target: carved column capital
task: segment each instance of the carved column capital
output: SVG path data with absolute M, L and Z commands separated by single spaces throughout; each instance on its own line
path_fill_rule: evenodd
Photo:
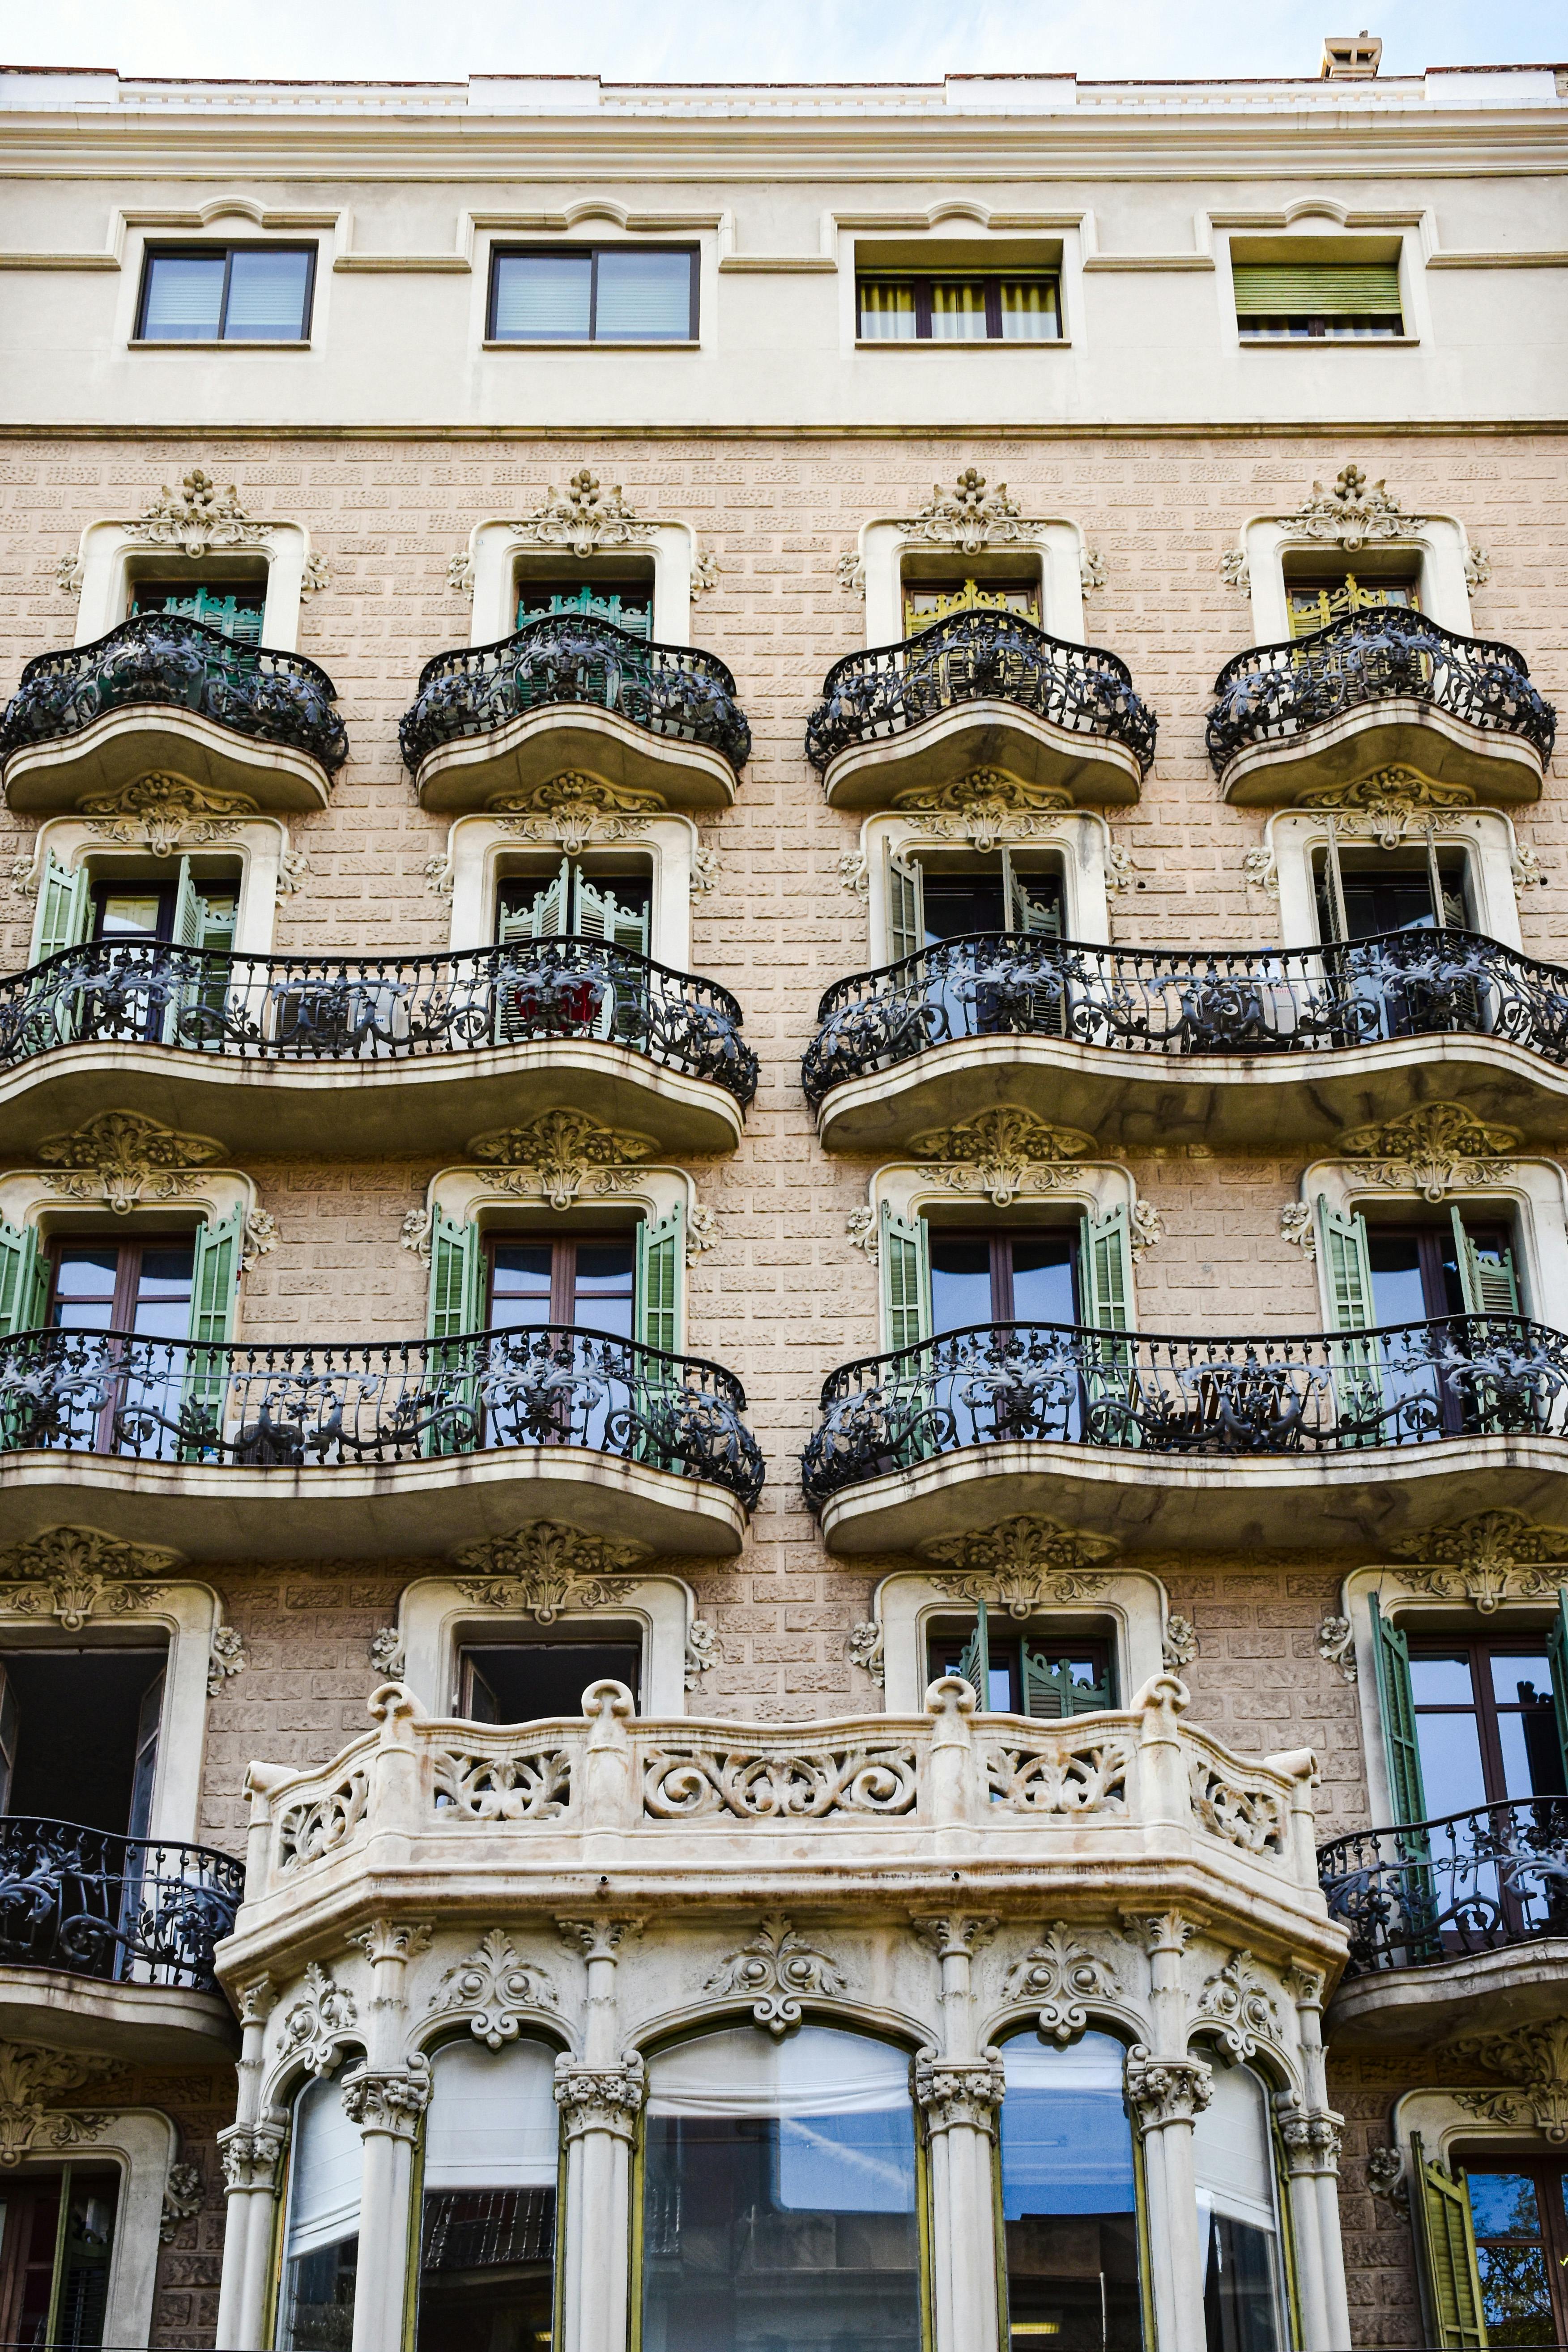
M 554 2095 L 568 2141 L 594 2132 L 607 2133 L 628 2142 L 634 2137 L 636 2120 L 645 2095 L 644 2068 L 639 2055 L 628 2052 L 617 2066 L 594 2067 L 563 2054 L 556 2060 Z
M 378 2135 L 412 2141 L 430 2095 L 429 2070 L 424 2060 L 411 2060 L 406 2069 L 377 2071 L 362 2065 L 345 2076 L 341 2089 L 345 2115 L 367 2136 Z
M 555 1923 L 561 1937 L 569 1949 L 579 1951 L 586 1960 L 616 1959 L 623 1943 L 639 1937 L 645 1922 L 641 1916 L 592 1916 L 584 1918 L 558 1918 Z
M 265 2121 L 251 2125 L 236 2124 L 220 2128 L 216 2136 L 223 2169 L 226 2194 L 259 2189 L 276 2191 L 279 2183 L 279 2169 L 288 2135 L 286 2122 Z
M 911 1916 L 912 1932 L 941 1959 L 962 1957 L 969 1959 L 994 1938 L 999 1924 L 996 1915 L 941 1914 Z
M 1196 1930 L 1196 1922 L 1173 1910 L 1150 1914 L 1121 1913 L 1122 1925 L 1130 1937 L 1141 1944 L 1151 1958 L 1163 1953 L 1181 1957 Z
M 1153 2058 L 1145 2045 L 1137 2044 L 1128 2053 L 1125 2077 L 1127 2098 L 1142 2135 L 1175 2124 L 1192 2124 L 1211 2102 L 1213 2077 L 1212 2069 L 1205 2062 L 1190 2058 Z
M 1338 2176 L 1343 2139 L 1343 2117 L 1335 2112 L 1324 2110 L 1286 2112 L 1280 2118 L 1280 2131 L 1291 2173 Z
M 967 2063 L 942 2062 L 923 2052 L 917 2056 L 915 2070 L 915 2096 L 921 2108 L 928 2134 L 933 2136 L 960 2126 L 994 2136 L 996 2112 L 1005 2093 L 1003 2058 L 994 2051 Z

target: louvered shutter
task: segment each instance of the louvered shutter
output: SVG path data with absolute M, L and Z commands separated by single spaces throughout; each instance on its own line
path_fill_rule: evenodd
M 232 1342 L 247 1206 L 242 1201 L 226 1219 L 198 1228 L 195 1238 L 188 1341 L 180 1417 L 186 1436 L 182 1450 L 185 1459 L 199 1458 L 222 1434 L 224 1406 L 228 1386 L 227 1348 Z
M 1568 1588 L 1559 1587 L 1557 1596 L 1557 1612 L 1548 1640 L 1555 1721 L 1564 1773 L 1564 1785 L 1568 1788 Z
M 1399 1825 L 1419 1824 L 1426 1818 L 1406 1637 L 1402 1630 L 1384 1616 L 1374 1593 L 1369 1601 L 1380 1710 L 1391 1796 Z
M 1080 1291 L 1083 1322 L 1100 1330 L 1124 1332 L 1131 1328 L 1131 1266 L 1129 1204 L 1123 1203 L 1097 1219 L 1086 1215 L 1080 1222 Z
M 1321 1194 L 1315 1204 L 1319 1249 L 1327 1273 L 1331 1328 L 1336 1334 L 1358 1334 L 1373 1328 L 1374 1306 L 1366 1228 L 1363 1216 L 1332 1210 Z M 1345 1426 L 1346 1442 L 1373 1444 L 1381 1442 L 1384 1395 L 1376 1342 L 1334 1339 L 1329 1346 L 1339 1419 Z
M 1026 878 L 1016 874 L 1007 849 L 1003 847 L 1004 884 L 1009 929 L 1029 936 L 1059 938 L 1061 929 L 1059 902 L 1054 898 L 1048 900 L 1034 897 Z
M 179 862 L 170 946 L 175 950 L 197 950 L 202 947 L 205 930 L 205 904 L 195 884 L 189 857 L 182 856 Z M 197 977 L 199 966 L 179 954 L 175 967 L 179 976 L 172 985 L 163 1012 L 163 1041 L 193 1042 L 194 1025 L 187 1018 L 201 993 Z
M 1069 1659 L 1052 1660 L 1048 1655 L 1031 1651 L 1026 1642 L 1021 1644 L 1024 1713 L 1035 1720 L 1058 1720 L 1109 1708 L 1111 1704 L 1110 1681 L 1089 1685 L 1075 1682 Z
M 621 905 L 610 888 L 598 888 L 578 869 L 574 879 L 573 933 L 584 939 L 604 940 L 616 946 L 648 954 L 649 910 Z
M 680 1350 L 685 1235 L 685 1209 L 679 1203 L 667 1218 L 656 1223 L 641 1223 L 637 1229 L 635 1294 L 636 1328 L 640 1343 L 673 1355 Z
M 45 871 L 40 884 L 29 959 L 35 964 L 83 941 L 90 927 L 91 900 L 89 874 L 85 863 L 71 872 L 57 860 L 51 851 L 47 854 Z
M 0 1220 L 0 1337 L 42 1328 L 46 1315 L 48 1281 L 48 1265 L 39 1248 L 39 1236 L 36 1227 L 18 1228 Z
M 438 1206 L 432 1213 L 430 1282 L 427 1314 L 427 1335 L 434 1339 L 456 1339 L 484 1328 L 483 1276 L 484 1255 L 479 1227 L 449 1218 Z
M 958 1676 L 968 1683 L 975 1694 L 977 1708 L 983 1712 L 990 1712 L 990 1651 L 987 1605 L 982 1601 L 977 1603 L 977 1619 L 974 1630 L 961 1653 L 956 1670 Z
M 921 877 L 918 863 L 902 861 L 889 847 L 887 864 L 887 962 L 893 963 L 919 951 L 923 943 Z
M 498 917 L 497 940 L 501 946 L 525 940 L 564 936 L 568 929 L 571 873 L 570 861 L 563 857 L 558 873 L 521 907 L 501 908 Z
M 1352 264 L 1236 264 L 1233 268 L 1238 320 L 1260 316 L 1319 317 L 1329 318 L 1369 315 L 1402 317 L 1398 268 L 1396 263 L 1360 263 Z
M 8 1814 L 11 1785 L 17 1748 L 19 1727 L 19 1712 L 14 1690 L 4 1664 L 0 1662 L 0 1815 Z
M 1458 1206 L 1451 1204 L 1451 1218 L 1462 1293 L 1467 1312 L 1480 1315 L 1519 1316 L 1521 1309 L 1520 1295 L 1511 1250 L 1505 1245 L 1500 1251 L 1481 1250 L 1467 1231 Z
M 915 1345 L 931 1336 L 929 1237 L 924 1219 L 907 1221 L 897 1217 L 886 1201 L 882 1202 L 879 1246 L 883 1286 L 885 1333 L 889 1349 L 898 1349 Z
M 1426 2160 L 1420 2134 L 1413 2134 L 1410 2144 L 1410 2168 L 1427 2343 L 1437 2352 L 1482 2352 L 1488 2342 L 1473 2225 L 1467 2188 L 1463 2180 L 1456 2182 L 1440 2164 Z

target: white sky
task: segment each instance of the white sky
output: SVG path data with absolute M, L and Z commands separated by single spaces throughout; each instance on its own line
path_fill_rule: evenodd
M 1384 71 L 1417 72 L 1426 65 L 1568 59 L 1568 11 L 1551 0 L 1316 0 L 1316 5 L 1265 0 L 0 0 L 0 62 L 113 67 L 129 75 L 463 79 L 469 72 L 599 72 L 606 80 L 940 79 L 946 70 L 1076 70 L 1083 79 L 1314 73 L 1324 33 L 1357 30 L 1363 14 L 1384 40 Z

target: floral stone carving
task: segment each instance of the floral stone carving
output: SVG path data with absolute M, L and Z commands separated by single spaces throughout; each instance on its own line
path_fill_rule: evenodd
M 1321 542 L 1334 543 L 1352 553 L 1369 542 L 1394 541 L 1408 537 L 1423 529 L 1422 519 L 1406 513 L 1381 478 L 1370 484 L 1364 472 L 1352 462 L 1341 470 L 1331 490 L 1314 479 L 1310 495 L 1296 512 L 1283 520 L 1286 530 Z
M 331 2074 L 344 2041 L 357 2022 L 357 2005 L 352 1991 L 336 1984 L 330 1972 L 312 1960 L 304 1970 L 304 1992 L 283 2014 L 279 2036 L 282 2050 L 318 2077 Z
M 1220 2038 L 1238 2062 L 1251 2057 L 1259 2040 L 1279 2042 L 1280 2037 L 1279 2013 L 1272 1989 L 1256 1969 L 1250 1950 L 1238 1949 L 1204 1983 L 1197 2004 L 1198 2016 L 1220 2027 Z
M 1085 2030 L 1089 2012 L 1085 2004 L 1114 1999 L 1121 1990 L 1109 1958 L 1073 1937 L 1064 1922 L 1048 1927 L 1043 1937 L 1009 1969 L 1005 1987 L 1009 1999 L 1039 2000 L 1038 2030 L 1065 2046 Z
M 1341 835 L 1370 832 L 1385 850 L 1396 846 L 1415 824 L 1423 825 L 1435 814 L 1475 805 L 1475 793 L 1467 785 L 1436 782 L 1404 766 L 1390 766 L 1349 782 L 1335 782 L 1305 786 L 1299 796 L 1299 806 L 1357 817 L 1364 823 L 1339 827 Z
M 1110 1539 L 1066 1528 L 1042 1515 L 1020 1514 L 984 1531 L 921 1546 L 923 1557 L 953 1565 L 963 1572 L 942 1580 L 942 1590 L 953 1596 L 1000 1605 L 1014 1618 L 1024 1618 L 1047 1602 L 1075 1602 L 1100 1592 L 1106 1577 L 1092 1572 L 1093 1564 L 1114 1555 L 1118 1546 Z
M 1455 1525 L 1403 1539 L 1390 1547 L 1397 1558 L 1413 1564 L 1400 1569 L 1401 1580 L 1409 1588 L 1437 1597 L 1463 1597 L 1483 1613 L 1490 1613 L 1509 1596 L 1551 1601 L 1568 1575 L 1568 1529 L 1533 1524 L 1514 1509 L 1496 1509 L 1473 1514 Z
M 924 2050 L 916 2058 L 914 2092 L 924 2116 L 927 2131 L 932 2135 L 957 2128 L 967 2128 L 993 2137 L 1005 2088 L 1004 2066 L 1000 2053 L 992 2050 L 972 2062 L 942 2062 Z
M 12 2168 L 31 2152 L 63 2149 L 93 2137 L 108 2118 L 104 2114 L 58 2110 L 51 2103 L 61 2095 L 92 2084 L 105 2085 L 122 2077 L 126 2070 L 121 2061 L 30 2044 L 0 2041 L 0 2168 Z
M 37 1147 L 38 1159 L 47 1171 L 63 1171 L 46 1179 L 55 1192 L 80 1200 L 102 1199 L 115 1214 L 124 1214 L 141 1202 L 173 1200 L 189 1192 L 195 1170 L 220 1157 L 224 1145 L 209 1138 L 180 1133 L 142 1115 L 123 1110 L 101 1113 L 77 1130 L 47 1138 Z
M 1129 2051 L 1125 2071 L 1126 2095 L 1141 2135 L 1175 2124 L 1191 2124 L 1209 2105 L 1213 2090 L 1213 2069 L 1204 2061 L 1188 2058 L 1154 2058 L 1146 2045 L 1137 2043 Z
M 257 814 L 257 803 L 251 794 L 200 783 L 174 774 L 152 772 L 111 791 L 84 796 L 80 806 L 96 837 L 119 844 L 142 839 L 154 857 L 169 857 L 183 840 L 199 845 L 233 838 L 240 821 Z
M 1077 1182 L 1083 1156 L 1096 1150 L 1095 1138 L 1083 1131 L 1047 1124 L 1021 1106 L 1005 1105 L 980 1113 L 973 1119 L 916 1138 L 911 1150 L 919 1160 L 942 1163 L 935 1171 L 945 1186 L 959 1192 L 984 1192 L 994 1205 L 1008 1206 L 1022 1191 L 1053 1191 Z
M 517 820 L 504 829 L 530 840 L 552 840 L 569 856 L 577 856 L 592 836 L 610 840 L 632 838 L 644 832 L 649 816 L 661 812 L 667 804 L 662 795 L 649 787 L 618 785 L 589 773 L 568 771 L 525 792 L 499 793 L 487 805 L 491 815 Z
M 1333 1666 L 1347 1684 L 1354 1684 L 1358 1678 L 1358 1667 L 1354 1651 L 1353 1630 L 1351 1620 L 1342 1614 L 1328 1614 L 1322 1621 L 1318 1631 L 1317 1644 L 1318 1654 L 1324 1663 Z
M 201 2208 L 204 2198 L 204 2181 L 200 2166 L 189 2163 L 171 2165 L 164 2190 L 158 2235 L 161 2243 L 172 2243 L 180 2227 L 194 2219 Z
M 253 520 L 242 508 L 235 484 L 220 488 L 202 468 L 195 468 L 184 477 L 177 493 L 163 484 L 158 497 L 141 518 L 124 526 L 132 536 L 148 543 L 177 549 L 189 558 L 199 559 L 214 549 L 262 545 L 271 535 L 270 527 Z
M 0 1553 L 0 1604 L 26 1614 L 51 1613 L 67 1631 L 76 1632 L 94 1615 L 121 1616 L 154 1607 L 162 1592 L 161 1580 L 180 1558 L 174 1550 L 134 1545 L 89 1528 L 58 1527 Z
M 492 1928 L 482 1938 L 473 1953 L 447 1969 L 428 2005 L 431 2011 L 467 2017 L 471 2033 L 495 2050 L 517 2036 L 525 2013 L 553 2005 L 557 1998 L 553 1982 L 544 1971 L 521 1962 L 509 1936 L 500 1928 Z
M 653 1148 L 652 1139 L 611 1129 L 584 1113 L 555 1108 L 525 1125 L 495 1131 L 471 1139 L 468 1148 L 477 1160 L 496 1166 L 502 1189 L 521 1194 L 536 1192 L 563 1213 L 572 1205 L 591 1171 L 600 1171 L 597 1191 L 622 1190 L 634 1180 L 626 1164 L 645 1158 Z
M 757 1934 L 738 1951 L 725 1958 L 704 1983 L 706 1991 L 739 1994 L 750 2000 L 754 2021 L 778 2037 L 800 2021 L 805 1998 L 828 1999 L 847 1990 L 845 1977 L 828 1956 L 805 1940 L 783 1913 L 764 1914 Z
M 643 2063 L 638 2053 L 627 2052 L 619 2065 L 595 2068 L 563 2053 L 555 2062 L 554 2096 L 568 2140 L 588 2132 L 603 2132 L 628 2142 L 633 2138 L 646 2088 Z
M 1536 2126 L 1553 2145 L 1568 2140 L 1568 2018 L 1557 2017 L 1526 2024 L 1515 2031 L 1459 2038 L 1445 2044 L 1446 2054 L 1460 2064 L 1473 2063 L 1516 2087 L 1533 2116 Z M 1497 2120 L 1517 2121 L 1517 2107 L 1512 2115 L 1497 2115 Z
M 653 527 L 626 504 L 621 486 L 616 484 L 606 493 L 593 472 L 584 467 L 572 477 L 563 494 L 550 488 L 537 510 L 510 525 L 524 540 L 535 544 L 568 547 L 583 560 L 602 550 L 645 542 Z
M 1442 1102 L 1422 1105 L 1393 1119 L 1347 1130 L 1338 1139 L 1338 1152 L 1354 1164 L 1357 1178 L 1398 1189 L 1417 1189 L 1428 1201 L 1438 1202 L 1451 1189 L 1505 1181 L 1510 1171 L 1509 1155 L 1520 1146 L 1521 1135 L 1512 1129 L 1484 1122 L 1461 1104 Z
M 476 1580 L 458 1583 L 464 1597 L 481 1605 L 505 1609 L 531 1616 L 540 1624 L 551 1624 L 565 1609 L 595 1609 L 615 1596 L 614 1580 L 635 1573 L 650 1556 L 648 1547 L 636 1542 L 613 1544 L 555 1522 L 537 1521 L 519 1528 L 510 1536 L 470 1546 L 457 1555 L 458 1565 L 477 1572 Z
M 967 555 L 977 553 L 994 544 L 1013 544 L 1037 540 L 1037 528 L 1025 522 L 1022 512 L 1009 495 L 1005 481 L 988 490 L 986 478 L 972 466 L 960 473 L 951 491 L 934 484 L 931 499 L 912 517 L 900 521 L 900 528 L 906 539 L 952 547 Z

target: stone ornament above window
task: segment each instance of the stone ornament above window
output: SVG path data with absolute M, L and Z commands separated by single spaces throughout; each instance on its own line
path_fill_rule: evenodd
M 235 484 L 220 488 L 202 468 L 195 468 L 183 478 L 178 493 L 163 485 L 159 496 L 139 519 L 126 522 L 125 529 L 134 537 L 148 543 L 175 549 L 194 561 L 216 548 L 260 547 L 270 536 L 271 527 L 252 519 L 241 506 Z
M 652 1555 L 647 1546 L 636 1542 L 613 1544 L 552 1521 L 538 1521 L 520 1527 L 510 1536 L 474 1545 L 457 1554 L 458 1565 L 473 1572 L 471 1580 L 458 1583 L 463 1597 L 481 1606 L 517 1612 L 546 1626 L 563 1613 L 598 1609 L 617 1597 L 617 1580 L 639 1579 Z
M 1348 782 L 1336 782 L 1304 785 L 1296 801 L 1297 809 L 1335 813 L 1338 833 L 1352 838 L 1358 833 L 1373 835 L 1383 848 L 1391 849 L 1405 837 L 1414 824 L 1422 824 L 1439 812 L 1474 807 L 1477 794 L 1469 785 L 1435 781 L 1404 766 L 1392 766 Z M 1345 820 L 1363 820 L 1358 825 Z
M 1021 1191 L 1050 1191 L 1076 1185 L 1081 1178 L 1081 1160 L 1096 1151 L 1095 1137 L 1084 1131 L 1050 1125 L 1022 1106 L 1004 1105 L 978 1114 L 973 1119 L 916 1138 L 910 1149 L 917 1159 L 939 1163 L 932 1171 L 946 1188 L 962 1192 L 984 1192 L 996 1207 L 1011 1205 Z
M 1434 1598 L 1464 1598 L 1483 1613 L 1491 1613 L 1508 1598 L 1552 1601 L 1568 1576 L 1568 1529 L 1538 1525 L 1512 1509 L 1495 1509 L 1474 1514 L 1457 1524 L 1398 1541 L 1391 1548 L 1396 1558 L 1413 1564 L 1399 1570 L 1401 1582 L 1411 1591 Z
M 980 553 L 994 544 L 1027 544 L 1038 541 L 1039 525 L 1027 522 L 1003 481 L 989 490 L 985 477 L 973 467 L 960 472 L 952 489 L 944 491 L 940 484 L 933 485 L 931 499 L 912 517 L 901 520 L 898 527 L 907 541 L 952 547 L 966 555 Z
M 590 1172 L 597 1171 L 594 1191 L 601 1195 L 626 1190 L 637 1182 L 637 1171 L 629 1163 L 645 1159 L 654 1148 L 653 1139 L 609 1128 L 585 1113 L 559 1109 L 542 1113 L 531 1123 L 472 1138 L 468 1148 L 477 1160 L 494 1167 L 499 1187 L 521 1197 L 538 1193 L 562 1213 L 573 1205 Z
M 121 2060 L 5 2041 L 0 2042 L 0 2167 L 11 2170 L 28 2154 L 60 2151 L 90 2143 L 108 2122 L 108 2114 L 63 2110 L 53 2104 L 62 2095 L 91 2087 L 103 2088 L 123 2082 L 130 2071 Z
M 593 472 L 584 467 L 572 477 L 563 494 L 550 487 L 541 506 L 530 515 L 511 521 L 508 526 L 530 543 L 567 548 L 583 561 L 604 550 L 645 542 L 655 526 L 626 504 L 621 486 L 614 485 L 606 493 Z
M 704 1981 L 705 1991 L 741 1995 L 751 2001 L 752 2018 L 778 2038 L 801 2021 L 803 2000 L 826 2000 L 847 1990 L 847 1978 L 829 1956 L 807 1942 L 782 1912 L 763 1915 L 758 1932 L 739 1950 L 726 1957 Z
M 1430 1202 L 1438 1202 L 1447 1192 L 1468 1186 L 1506 1182 L 1512 1171 L 1509 1155 L 1517 1150 L 1522 1139 L 1516 1129 L 1483 1122 L 1462 1104 L 1438 1102 L 1423 1105 L 1385 1122 L 1374 1123 L 1343 1132 L 1337 1140 L 1336 1152 L 1350 1164 L 1353 1179 L 1401 1190 L 1415 1189 Z
M 1024 1619 L 1040 1606 L 1090 1599 L 1104 1591 L 1107 1576 L 1093 1572 L 1099 1563 L 1111 1559 L 1120 1549 L 1112 1539 L 1065 1527 L 1041 1515 L 1021 1514 L 1002 1521 L 989 1530 L 921 1545 L 921 1557 L 955 1568 L 960 1573 L 940 1579 L 940 1589 L 949 1596 L 1001 1606 L 1014 1618 Z
M 1458 2038 L 1443 2044 L 1444 2054 L 1459 2064 L 1471 2063 L 1517 2087 L 1517 2096 L 1507 2091 L 1472 2091 L 1456 2095 L 1458 2102 L 1479 2117 L 1517 2127 L 1533 2126 L 1554 2146 L 1568 2141 L 1568 2018 L 1556 2016 L 1528 2023 L 1515 2030 Z
M 527 2014 L 557 2008 L 558 1995 L 553 1979 L 542 1969 L 522 1961 L 505 1929 L 491 1927 L 468 1957 L 447 1968 L 427 2005 L 430 2012 L 450 2020 L 466 2019 L 471 2033 L 495 2052 L 517 2037 Z
M 221 1157 L 226 1147 L 211 1138 L 181 1133 L 140 1114 L 122 1110 L 103 1112 L 75 1131 L 46 1138 L 37 1147 L 37 1159 L 47 1171 L 44 1181 L 53 1192 L 79 1200 L 102 1199 L 114 1214 L 124 1214 L 143 1202 L 166 1202 L 188 1195 L 196 1181 L 195 1171 Z
M 1339 545 L 1352 553 L 1370 542 L 1397 541 L 1414 536 L 1425 527 L 1423 519 L 1405 512 L 1383 478 L 1370 484 L 1364 472 L 1352 461 L 1342 469 L 1331 491 L 1314 478 L 1310 493 L 1295 513 L 1281 519 L 1288 531 L 1317 541 Z
M 236 839 L 241 822 L 258 816 L 258 803 L 248 793 L 199 783 L 175 774 L 153 772 L 110 792 L 85 795 L 79 805 L 95 837 L 118 845 L 140 841 L 158 858 L 172 856 L 182 841 L 201 846 Z
M 58 1526 L 0 1553 L 0 1606 L 25 1615 L 50 1614 L 68 1632 L 77 1632 L 94 1615 L 114 1619 L 155 1609 L 163 1596 L 164 1580 L 182 1557 L 174 1550 L 130 1543 L 91 1528 Z

